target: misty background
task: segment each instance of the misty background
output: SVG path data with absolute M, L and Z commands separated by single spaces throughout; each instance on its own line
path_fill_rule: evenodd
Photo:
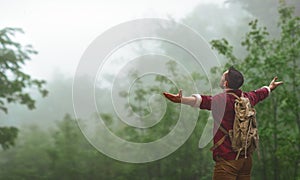
M 7 27 L 18 27 L 24 30 L 25 34 L 17 34 L 13 39 L 22 44 L 31 44 L 38 54 L 32 55 L 30 60 L 21 68 L 27 73 L 34 78 L 47 80 L 45 87 L 49 92 L 48 96 L 44 98 L 33 89 L 29 90 L 36 101 L 36 108 L 31 110 L 20 104 L 8 104 L 8 113 L 0 112 L 0 126 L 14 126 L 20 129 L 17 148 L 3 152 L 1 163 L 15 159 L 21 159 L 12 162 L 24 162 L 31 161 L 31 156 L 27 159 L 18 156 L 19 151 L 18 147 L 27 144 L 40 144 L 39 148 L 46 152 L 39 152 L 33 147 L 29 146 L 30 151 L 38 153 L 37 157 L 45 157 L 49 155 L 53 159 L 57 158 L 58 150 L 47 148 L 48 144 L 36 136 L 47 139 L 50 133 L 55 138 L 50 142 L 62 146 L 61 135 L 57 128 L 63 131 L 70 127 L 65 121 L 75 117 L 72 99 L 72 86 L 77 66 L 83 54 L 90 44 L 100 35 L 111 28 L 127 21 L 144 18 L 159 18 L 166 19 L 187 25 L 202 36 L 206 42 L 211 42 L 212 40 L 226 38 L 234 47 L 234 53 L 239 57 L 246 57 L 246 51 L 241 45 L 241 41 L 249 30 L 248 24 L 251 20 L 258 19 L 260 25 L 266 26 L 272 37 L 280 37 L 280 30 L 277 25 L 279 16 L 278 11 L 279 1 L 275 0 L 188 0 L 184 1 L 174 0 L 161 1 L 157 0 L 147 1 L 129 0 L 125 2 L 115 0 L 107 1 L 88 0 L 84 1 L 71 1 L 67 0 L 41 1 L 33 0 L 23 1 L 19 0 L 13 1 L 0 0 L 0 13 L 1 17 L 0 29 Z M 104 70 L 104 79 L 96 79 L 99 83 L 96 94 L 98 98 L 96 103 L 101 105 L 102 115 L 109 127 L 125 139 L 143 142 L 144 138 L 139 139 L 138 134 L 134 134 L 130 128 L 123 132 L 117 132 L 126 125 L 114 126 L 114 111 L 108 89 L 112 80 L 123 66 L 126 58 L 130 58 L 148 51 L 160 53 L 166 52 L 170 57 L 181 59 L 181 63 L 185 63 L 192 68 L 187 59 L 187 55 L 167 44 L 158 44 L 147 41 L 143 41 L 124 48 L 110 58 L 115 59 L 108 64 Z M 140 169 L 135 165 L 123 166 L 122 162 L 115 162 L 111 165 L 111 159 L 101 156 L 102 162 L 109 164 L 103 168 L 111 169 L 120 165 L 120 172 L 126 174 L 119 180 L 140 175 L 124 173 L 129 169 Z M 193 161 L 192 157 L 183 156 L 189 154 L 191 146 L 184 146 L 174 153 L 171 158 L 188 160 Z M 195 165 L 190 168 L 199 174 L 209 173 L 213 165 L 211 160 L 203 159 L 203 169 Z M 159 168 L 163 171 L 163 163 L 168 167 L 167 158 L 159 162 L 154 162 L 154 166 L 144 164 L 141 168 L 149 169 L 149 177 Z M 87 147 L 90 154 L 96 154 L 93 147 L 85 141 L 70 138 L 75 141 L 70 144 L 77 144 L 81 147 Z M 295 16 L 300 16 L 300 2 L 296 0 L 286 0 L 287 5 L 295 6 Z M 204 93 L 210 93 L 209 87 L 205 87 L 204 79 L 196 81 L 197 89 Z M 196 131 L 195 137 L 190 139 L 188 143 L 197 144 L 201 134 Z M 84 90 L 91 82 L 83 77 L 79 82 Z M 215 52 L 222 66 L 229 60 Z M 167 88 L 175 88 L 162 78 L 157 80 Z M 137 106 L 131 106 L 143 115 L 148 114 L 148 110 L 141 109 Z M 204 156 L 210 158 L 211 154 L 208 149 L 204 149 L 199 157 Z M 87 155 L 95 168 L 98 161 Z M 141 101 L 141 97 L 136 101 L 146 107 L 148 101 Z M 141 91 L 138 81 L 132 91 Z M 175 126 L 175 122 L 161 122 L 168 124 L 171 129 Z M 146 141 L 156 140 L 156 136 L 146 137 Z M 155 80 L 146 78 L 145 82 L 154 84 Z M 166 130 L 157 136 L 161 137 L 171 131 Z M 136 137 L 125 137 L 128 132 L 133 133 Z M 173 110 L 177 108 L 171 105 L 171 112 L 175 113 L 174 118 L 178 115 Z M 207 120 L 209 115 L 202 113 L 202 118 Z M 155 100 L 165 105 L 159 96 Z M 121 97 L 126 97 L 126 93 L 118 92 Z M 108 176 L 114 173 L 109 170 L 105 172 Z M 169 174 L 182 173 L 184 178 L 184 172 L 177 171 Z M 156 65 L 150 63 L 146 65 L 152 68 Z M 193 93 L 190 88 L 183 93 Z M 209 174 L 202 179 L 209 179 L 212 174 Z M 198 70 L 201 75 L 205 74 L 202 69 Z M 73 154 L 80 156 L 82 152 L 77 152 Z M 48 157 L 42 160 L 48 163 Z M 128 100 L 136 98 L 132 95 Z M 22 137 L 30 137 L 28 141 Z M 172 70 L 172 65 L 166 67 Z M 84 93 L 80 95 L 84 100 Z M 158 130 L 154 128 L 149 132 Z M 258 88 L 263 84 L 257 84 Z M 81 136 L 75 133 L 75 137 Z M 66 157 L 70 151 L 66 151 Z M 132 77 L 136 76 L 133 71 Z
M 42 98 L 37 94 L 35 98 L 37 99 L 36 109 L 30 110 L 21 105 L 9 104 L 9 114 L 1 113 L 1 125 L 9 125 L 20 126 L 33 123 L 38 125 L 44 128 L 53 125 L 53 120 L 60 120 L 66 113 L 73 114 L 72 97 L 72 82 L 77 66 L 84 51 L 95 38 L 105 31 L 112 27 L 124 22 L 140 18 L 164 18 L 185 24 L 201 34 L 207 42 L 225 37 L 236 47 L 240 46 L 240 41 L 249 27 L 248 22 L 253 19 L 259 19 L 262 24 L 266 26 L 273 35 L 279 34 L 277 27 L 278 11 L 278 0 L 255 1 L 237 0 L 202 0 L 174 1 L 170 2 L 166 1 L 138 1 L 130 0 L 125 2 L 113 1 L 56 1 L 46 2 L 30 0 L 28 1 L 2 1 L 1 6 L 1 17 L 0 27 L 21 27 L 25 32 L 25 34 L 17 34 L 15 39 L 23 44 L 31 44 L 39 54 L 32 56 L 32 60 L 27 62 L 23 69 L 33 77 L 39 79 L 45 79 L 47 83 L 46 87 L 50 92 L 47 98 Z M 288 0 L 286 4 L 294 6 L 296 15 L 300 15 L 300 3 L 295 0 Z M 235 49 L 236 54 L 242 56 L 244 51 L 241 47 L 241 49 Z M 221 62 L 225 61 L 223 57 L 219 56 Z

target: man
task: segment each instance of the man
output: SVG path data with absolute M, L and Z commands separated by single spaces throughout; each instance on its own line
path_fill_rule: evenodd
M 243 75 L 233 67 L 230 67 L 229 70 L 225 71 L 221 77 L 220 86 L 225 92 L 212 96 L 210 96 L 195 94 L 189 97 L 183 97 L 181 89 L 178 94 L 163 93 L 166 98 L 175 103 L 180 103 L 200 108 L 201 109 L 212 110 L 212 114 L 214 119 L 214 139 L 213 158 L 216 163 L 214 168 L 213 179 L 216 180 L 220 179 L 225 180 L 242 180 L 249 180 L 251 176 L 252 160 L 251 154 L 246 154 L 246 156 L 239 156 L 232 148 L 230 139 L 228 136 L 221 144 L 217 143 L 226 135 L 219 127 L 222 126 L 227 132 L 232 129 L 235 116 L 234 103 L 236 98 L 235 95 L 240 97 L 243 96 L 248 98 L 252 106 L 254 106 L 259 102 L 263 100 L 277 87 L 284 82 L 276 82 L 277 77 L 274 77 L 270 84 L 254 91 L 248 92 L 242 92 L 239 88 L 243 85 L 244 81 Z

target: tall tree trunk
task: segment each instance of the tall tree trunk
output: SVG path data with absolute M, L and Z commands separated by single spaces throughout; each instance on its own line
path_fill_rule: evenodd
M 266 161 L 267 163 L 265 153 L 265 149 L 263 146 L 262 153 L 262 161 L 263 175 L 263 179 L 267 179 L 267 167 L 266 169 L 267 166 Z
M 273 99 L 273 105 L 274 115 L 273 113 L 274 117 L 273 116 L 274 120 L 274 140 L 273 138 L 274 142 L 273 163 L 274 179 L 274 180 L 278 180 L 280 175 L 279 168 L 279 162 L 277 156 L 275 154 L 277 150 L 278 145 L 278 141 L 277 132 L 278 132 L 277 127 L 277 100 L 275 96 Z

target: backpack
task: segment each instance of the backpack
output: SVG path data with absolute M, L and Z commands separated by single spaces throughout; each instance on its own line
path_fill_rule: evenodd
M 231 141 L 231 145 L 234 152 L 237 152 L 236 160 L 238 159 L 240 155 L 244 155 L 246 159 L 248 153 L 252 153 L 257 147 L 258 149 L 258 143 L 259 139 L 256 118 L 256 112 L 254 108 L 252 106 L 248 98 L 242 96 L 240 97 L 233 93 L 227 93 L 232 95 L 236 98 L 234 106 L 235 114 L 233 126 L 233 128 L 227 132 L 224 128 L 220 125 L 219 129 L 226 135 L 217 142 L 212 149 L 214 149 L 224 142 L 225 139 L 228 135 Z

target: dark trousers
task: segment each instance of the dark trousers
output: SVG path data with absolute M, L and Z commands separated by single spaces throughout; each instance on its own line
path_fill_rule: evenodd
M 217 158 L 214 169 L 213 178 L 213 180 L 250 180 L 251 178 L 252 158 L 251 156 L 247 158 L 241 158 L 237 160 L 225 160 L 221 158 Z

